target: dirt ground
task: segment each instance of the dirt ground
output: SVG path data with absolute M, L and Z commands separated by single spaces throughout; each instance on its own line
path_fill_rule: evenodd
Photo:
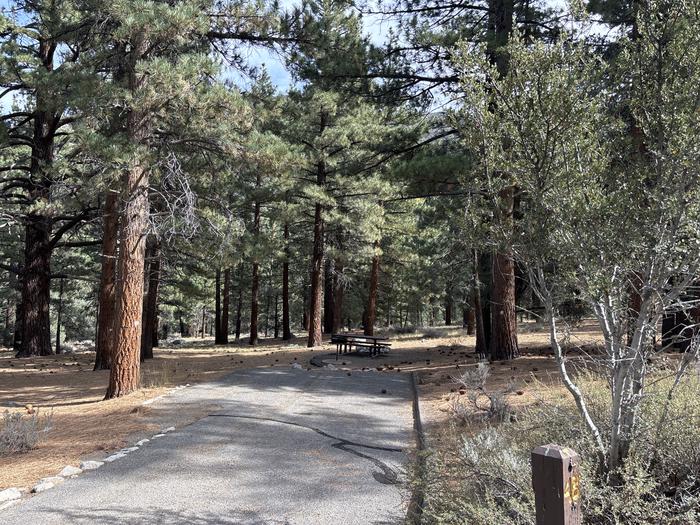
M 142 369 L 142 390 L 124 398 L 102 401 L 108 378 L 108 371 L 92 371 L 94 353 L 88 352 L 16 360 L 11 352 L 0 349 L 0 411 L 39 411 L 40 416 L 51 415 L 51 429 L 33 451 L 0 457 L 0 490 L 9 487 L 27 487 L 40 478 L 56 474 L 64 465 L 77 465 L 81 459 L 100 456 L 131 443 L 139 436 L 172 425 L 180 426 L 195 420 L 209 412 L 212 407 L 196 407 L 170 414 L 144 402 L 167 392 L 176 386 L 214 380 L 235 369 L 263 367 L 288 367 L 295 361 L 308 368 L 312 356 L 331 351 L 331 346 L 313 350 L 305 348 L 303 338 L 287 342 L 264 340 L 254 349 L 243 343 L 214 347 L 212 339 L 182 339 L 182 344 L 155 349 L 155 358 L 145 363 Z M 428 428 L 439 426 L 449 417 L 450 398 L 461 395 L 453 378 L 478 362 L 473 353 L 475 339 L 460 328 L 438 327 L 414 334 L 391 335 L 392 351 L 377 358 L 342 356 L 334 365 L 349 370 L 370 367 L 387 374 L 417 372 L 424 423 Z M 546 332 L 533 325 L 522 325 L 519 340 L 523 356 L 513 361 L 492 364 L 487 388 L 506 392 L 512 406 L 533 402 L 543 385 L 558 385 L 554 361 L 549 350 Z M 571 333 L 571 344 L 584 347 L 596 343 L 601 338 L 590 323 Z

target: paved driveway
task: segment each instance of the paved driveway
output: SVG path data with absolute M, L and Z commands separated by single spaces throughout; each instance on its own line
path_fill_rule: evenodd
M 405 514 L 405 493 L 400 486 L 401 468 L 413 443 L 410 382 L 407 375 L 370 372 L 312 371 L 273 368 L 235 372 L 219 382 L 190 387 L 158 402 L 179 404 L 196 403 L 217 404 L 223 408 L 198 421 L 145 444 L 142 448 L 113 463 L 83 474 L 0 513 L 1 524 L 91 524 L 95 523 L 164 524 L 317 524 L 340 525 L 400 524 Z

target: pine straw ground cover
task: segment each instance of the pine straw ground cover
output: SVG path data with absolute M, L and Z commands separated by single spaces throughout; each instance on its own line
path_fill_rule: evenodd
M 159 409 L 157 404 L 143 406 L 144 401 L 160 395 L 179 385 L 214 380 L 236 369 L 262 367 L 288 367 L 295 361 L 307 366 L 314 352 L 305 348 L 305 338 L 299 338 L 288 344 L 263 339 L 254 350 L 244 343 L 215 348 L 211 339 L 185 339 L 183 345 L 155 349 L 155 358 L 143 364 L 143 390 L 122 398 L 102 402 L 109 372 L 92 370 L 94 354 L 89 352 L 16 360 L 10 351 L 0 349 L 0 411 L 27 413 L 26 404 L 43 416 L 51 414 L 51 428 L 34 449 L 27 452 L 0 456 L 0 488 L 29 486 L 39 478 L 56 474 L 64 465 L 77 465 L 80 459 L 100 456 L 129 444 L 146 434 L 171 425 L 180 426 L 196 420 L 212 410 L 212 406 L 189 406 L 174 413 Z M 387 333 L 393 344 L 391 353 L 374 359 L 343 356 L 337 363 L 338 368 L 350 371 L 370 367 L 384 374 L 416 372 L 419 377 L 424 422 L 428 428 L 444 423 L 449 417 L 450 398 L 460 395 L 451 378 L 477 362 L 473 355 L 474 339 L 457 326 L 426 329 L 429 338 L 421 331 L 405 334 Z M 514 362 L 496 366 L 490 380 L 492 384 L 512 391 L 509 395 L 513 404 L 527 404 L 536 398 L 540 383 L 533 380 L 535 376 L 542 382 L 557 382 L 553 360 L 542 349 L 547 340 L 547 334 L 535 325 L 523 325 L 520 340 L 523 350 L 533 352 Z M 581 343 L 597 338 L 594 328 L 585 326 L 571 336 Z M 330 352 L 333 348 L 329 344 L 323 351 Z

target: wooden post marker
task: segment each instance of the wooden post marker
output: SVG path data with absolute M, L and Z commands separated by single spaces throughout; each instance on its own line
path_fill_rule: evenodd
M 535 495 L 536 517 L 536 525 L 581 525 L 582 521 L 579 465 L 580 459 L 577 453 L 566 447 L 551 444 L 535 448 L 532 452 L 532 483 Z

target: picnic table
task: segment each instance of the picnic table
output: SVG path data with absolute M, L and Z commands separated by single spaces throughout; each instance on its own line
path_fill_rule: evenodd
M 382 351 L 388 351 L 391 346 L 388 338 L 382 337 L 370 336 L 359 334 L 333 334 L 330 341 L 336 345 L 336 359 L 337 361 L 341 353 L 346 353 L 351 352 L 353 348 L 359 353 L 365 349 L 370 356 L 378 355 Z

